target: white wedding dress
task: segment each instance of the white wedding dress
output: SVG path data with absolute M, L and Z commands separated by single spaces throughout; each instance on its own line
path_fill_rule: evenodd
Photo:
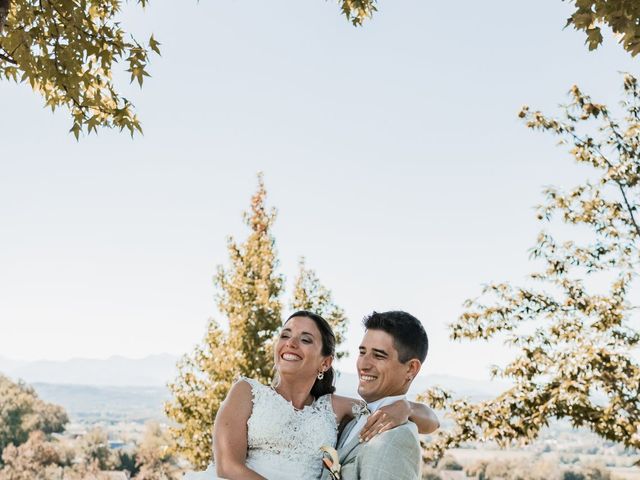
M 322 473 L 322 454 L 320 446 L 335 446 L 337 439 L 337 424 L 331 401 L 331 395 L 324 395 L 301 410 L 295 409 L 292 404 L 270 387 L 266 386 L 255 380 L 242 377 L 252 388 L 253 404 L 252 414 L 248 420 L 248 447 L 246 465 L 253 470 L 269 480 L 310 480 L 319 479 Z M 216 480 L 215 465 L 210 465 L 206 471 L 186 474 L 184 480 Z

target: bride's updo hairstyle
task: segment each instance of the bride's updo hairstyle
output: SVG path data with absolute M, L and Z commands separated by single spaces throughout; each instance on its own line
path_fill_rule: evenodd
M 335 347 L 336 339 L 330 324 L 321 316 L 312 312 L 301 310 L 294 313 L 288 317 L 284 324 L 292 318 L 299 317 L 305 317 L 311 319 L 316 325 L 321 334 L 322 346 L 322 355 L 335 357 Z M 316 379 L 310 393 L 315 399 L 327 394 L 334 393 L 336 389 L 334 385 L 335 377 L 335 372 L 332 366 L 325 372 L 322 380 Z

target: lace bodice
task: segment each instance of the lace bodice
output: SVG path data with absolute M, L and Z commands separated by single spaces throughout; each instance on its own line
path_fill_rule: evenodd
M 322 473 L 322 458 L 320 446 L 335 446 L 337 438 L 337 423 L 332 406 L 331 395 L 325 395 L 316 400 L 313 404 L 297 411 L 293 405 L 272 389 L 252 379 L 241 377 L 239 381 L 245 381 L 251 386 L 253 406 L 252 413 L 247 422 L 248 430 L 248 446 L 246 464 L 251 469 L 269 480 L 319 480 Z M 182 480 L 218 480 L 215 465 L 211 464 L 205 472 L 188 472 Z
M 320 447 L 324 445 L 335 446 L 337 438 L 337 424 L 331 401 L 331 395 L 324 395 L 302 410 L 295 409 L 292 404 L 274 390 L 255 380 L 243 377 L 242 380 L 250 384 L 252 390 L 253 402 L 252 414 L 248 420 L 248 444 L 247 465 L 270 479 L 270 475 L 265 475 L 264 467 L 269 466 L 269 471 L 278 471 L 274 480 L 289 479 L 302 479 L 307 480 L 320 478 L 322 471 L 322 458 Z

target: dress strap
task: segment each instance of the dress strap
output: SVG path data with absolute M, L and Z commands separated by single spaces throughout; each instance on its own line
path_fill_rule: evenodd
M 250 385 L 252 394 L 252 401 L 254 405 L 259 401 L 263 399 L 267 395 L 269 395 L 270 387 L 264 385 L 260 382 L 254 379 L 240 375 L 236 378 L 236 382 L 244 381 Z
M 238 375 L 235 379 L 234 383 L 236 383 L 240 381 L 244 381 L 250 385 L 253 388 L 257 386 L 262 384 L 256 380 L 242 375 Z

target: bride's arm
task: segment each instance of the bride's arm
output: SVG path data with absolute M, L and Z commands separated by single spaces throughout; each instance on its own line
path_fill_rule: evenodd
M 252 411 L 252 396 L 251 387 L 246 381 L 239 381 L 232 386 L 225 400 L 218 411 L 214 424 L 213 439 L 214 457 L 217 475 L 230 480 L 240 479 L 255 480 L 267 480 L 252 470 L 246 467 L 245 463 L 247 452 L 247 423 Z
M 399 400 L 391 404 L 380 408 L 369 417 L 361 432 L 361 436 L 366 442 L 377 434 L 395 427 L 405 422 L 406 417 L 416 425 L 420 434 L 428 434 L 432 433 L 439 428 L 440 424 L 435 412 L 425 404 L 404 400 Z
M 332 401 L 332 405 L 340 431 L 341 431 L 347 423 L 353 419 L 352 408 L 354 404 L 363 404 L 363 400 L 358 400 L 334 394 L 331 395 Z
M 390 405 L 381 408 L 371 415 L 360 433 L 360 437 L 365 441 L 369 440 L 375 435 L 405 423 L 408 419 L 415 423 L 420 434 L 428 434 L 433 432 L 439 428 L 440 423 L 434 411 L 426 405 L 405 400 L 399 400 Z M 333 394 L 333 408 L 339 423 L 343 425 L 353 418 L 352 407 L 355 404 L 363 404 L 363 401 L 341 396 Z

